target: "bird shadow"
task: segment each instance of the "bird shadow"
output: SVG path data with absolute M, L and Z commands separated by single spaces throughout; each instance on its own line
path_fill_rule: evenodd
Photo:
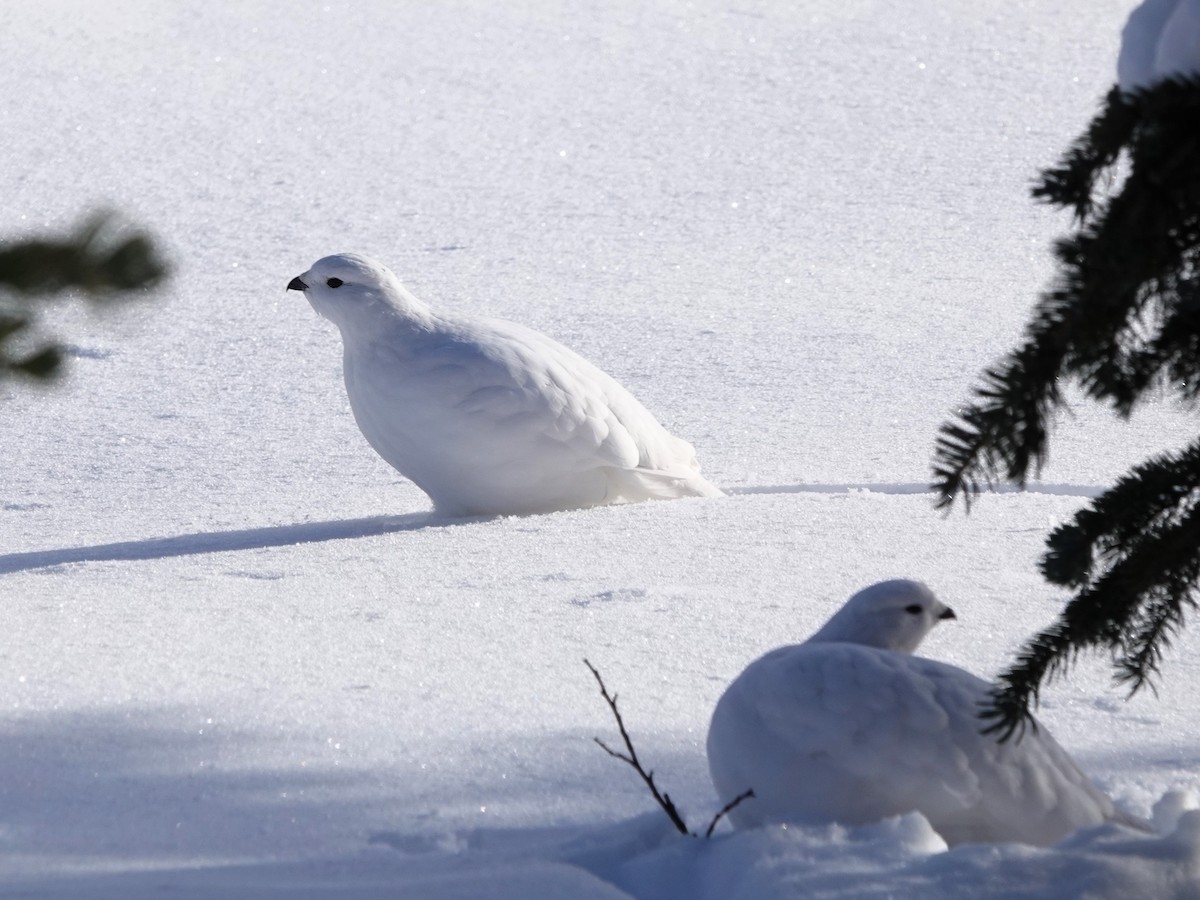
M 342 520 L 311 522 L 225 531 L 199 532 L 165 537 L 0 554 L 0 575 L 78 562 L 139 561 L 231 551 L 238 551 L 377 536 L 485 520 L 481 518 L 454 518 L 426 512 L 394 516 L 379 516 Z
M 79 562 L 141 561 L 211 553 L 248 550 L 369 537 L 490 520 L 495 517 L 450 517 L 430 511 L 396 516 L 379 516 L 209 532 L 199 532 L 165 537 L 0 554 L 0 575 Z M 808 493 L 835 494 L 862 492 L 890 494 L 930 494 L 930 485 L 922 483 L 813 483 L 781 485 L 737 486 L 722 489 L 729 495 Z M 1095 497 L 1104 491 L 1100 488 L 1066 484 L 1041 484 L 1024 486 L 1001 484 L 989 489 L 996 493 L 1027 493 Z

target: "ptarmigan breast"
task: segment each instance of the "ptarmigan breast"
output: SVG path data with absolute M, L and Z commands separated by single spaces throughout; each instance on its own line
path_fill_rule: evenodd
M 362 256 L 350 254 L 323 258 L 288 286 L 303 291 L 315 310 L 338 325 L 343 340 L 345 384 L 356 421 L 369 443 L 386 461 L 426 492 L 441 513 L 478 515 L 535 513 L 621 502 L 721 495 L 720 491 L 702 477 L 691 445 L 667 432 L 647 409 L 615 380 L 560 343 L 525 326 L 496 319 L 441 316 L 410 294 L 387 268 Z
M 861 824 L 913 811 L 920 811 L 947 842 L 1019 842 L 1047 846 L 1079 828 L 1114 820 L 1139 827 L 1096 788 L 1042 725 L 1006 742 L 981 732 L 980 708 L 989 698 L 990 685 L 960 668 L 910 654 L 931 627 L 954 614 L 918 582 L 899 580 L 874 585 L 856 594 L 824 627 L 804 643 L 775 649 L 749 665 L 720 698 L 712 717 L 707 745 L 712 780 L 723 801 L 752 788 L 756 796 L 738 805 L 729 815 L 738 828 L 783 821 Z

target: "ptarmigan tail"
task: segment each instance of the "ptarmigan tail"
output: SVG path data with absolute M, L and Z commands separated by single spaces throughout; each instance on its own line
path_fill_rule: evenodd
M 1130 814 L 1118 807 L 1114 807 L 1114 812 L 1110 820 L 1117 823 L 1142 832 L 1149 834 L 1155 833 L 1155 828 L 1153 823 L 1143 818 Z
M 723 492 L 694 471 L 639 469 L 620 469 L 615 467 L 608 470 L 609 480 L 609 499 L 618 502 L 641 502 L 647 500 L 665 500 L 689 497 L 712 497 L 723 496 Z

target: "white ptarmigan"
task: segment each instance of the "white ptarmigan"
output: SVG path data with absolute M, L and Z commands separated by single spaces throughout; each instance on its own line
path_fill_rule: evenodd
M 429 495 L 438 512 L 455 515 L 528 514 L 622 502 L 721 495 L 720 491 L 701 477 L 692 446 L 667 432 L 647 409 L 615 380 L 571 350 L 537 331 L 501 319 L 442 316 L 407 291 L 388 268 L 356 253 L 324 257 L 287 286 L 302 291 L 317 312 L 337 324 L 343 340 L 345 385 L 356 422 L 369 443 L 385 460 Z
M 966 842 L 1016 842 L 1045 846 L 1082 827 L 1115 820 L 1139 829 L 1143 824 L 1117 810 L 1041 725 L 1003 743 L 981 732 L 979 710 L 989 696 L 990 684 L 959 668 L 911 654 L 936 622 L 956 617 L 923 583 L 895 579 L 873 585 L 857 593 L 805 643 L 775 649 L 749 665 L 724 692 L 713 713 L 707 741 L 710 772 L 720 800 L 727 801 L 749 788 L 756 794 L 729 812 L 735 827 L 751 827 L 771 822 L 862 824 L 913 811 L 921 812 L 949 845 Z
M 1147 0 L 1131 12 L 1123 31 L 1117 65 L 1119 86 L 1124 91 L 1146 88 L 1165 78 L 1195 76 L 1200 75 L 1200 0 Z

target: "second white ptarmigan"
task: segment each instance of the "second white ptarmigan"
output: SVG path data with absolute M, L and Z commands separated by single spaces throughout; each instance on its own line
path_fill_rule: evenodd
M 647 409 L 615 380 L 571 350 L 537 331 L 501 319 L 442 316 L 407 291 L 388 268 L 356 253 L 324 257 L 287 286 L 303 292 L 316 311 L 336 324 L 343 338 L 345 383 L 354 417 L 366 439 L 385 460 L 429 495 L 438 512 L 459 515 L 527 514 L 651 499 L 716 496 L 722 493 L 701 476 L 692 445 L 668 433 Z
M 1123 30 L 1117 65 L 1119 86 L 1125 91 L 1148 88 L 1164 78 L 1200 77 L 1200 0 L 1146 0 L 1132 11 Z
M 737 828 L 780 822 L 863 824 L 917 810 L 950 845 L 966 842 L 1017 842 L 1047 846 L 1079 828 L 1114 820 L 1141 830 L 1146 825 L 1116 809 L 1042 725 L 1004 743 L 981 732 L 980 708 L 989 697 L 990 684 L 959 668 L 911 654 L 936 623 L 955 616 L 923 583 L 895 579 L 860 590 L 806 643 L 774 649 L 748 666 L 719 699 L 706 741 L 711 777 L 723 803 L 751 788 L 755 796 L 734 807 L 729 816 Z

